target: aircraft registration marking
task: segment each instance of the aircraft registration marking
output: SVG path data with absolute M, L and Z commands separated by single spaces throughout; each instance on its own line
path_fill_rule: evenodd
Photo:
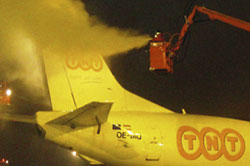
M 83 71 L 87 71 L 91 69 L 96 72 L 97 72 L 101 71 L 103 67 L 103 63 L 100 57 L 98 56 L 83 56 L 79 57 L 73 56 L 69 56 L 67 57 L 66 58 L 65 63 L 68 68 L 72 70 L 75 70 L 79 68 L 83 70 Z
M 117 138 L 127 139 L 126 138 L 141 140 L 142 139 L 142 135 L 141 134 L 132 132 L 131 125 L 123 124 L 124 125 L 118 124 L 113 124 L 112 127 L 113 130 L 117 130 L 116 135 Z M 121 131 L 123 129 L 126 131 Z
M 136 132 L 136 134 L 132 134 L 127 132 L 117 132 L 116 134 L 117 138 L 122 138 L 126 139 L 127 138 L 141 140 L 142 138 L 141 134 L 137 134 Z
M 245 149 L 245 143 L 244 139 L 238 131 L 234 130 L 229 128 L 225 129 L 220 132 L 214 128 L 208 127 L 202 128 L 200 132 L 194 128 L 189 126 L 183 126 L 178 129 L 177 135 L 177 147 L 179 152 L 181 156 L 188 160 L 194 160 L 198 158 L 203 154 L 206 159 L 211 160 L 216 160 L 220 158 L 224 154 L 225 158 L 231 161 L 235 161 L 241 158 L 244 153 Z

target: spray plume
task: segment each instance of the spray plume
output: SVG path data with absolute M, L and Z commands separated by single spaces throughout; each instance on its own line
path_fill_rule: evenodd
M 91 18 L 86 11 L 83 3 L 77 0 L 72 1 L 68 0 L 21 0 L 0 0 L 0 54 L 1 58 L 0 63 L 0 70 L 4 71 L 6 79 L 10 81 L 23 80 L 31 92 L 41 95 L 44 95 L 44 85 L 42 67 L 40 60 L 44 50 L 60 55 L 79 54 L 91 54 L 106 56 L 113 55 L 136 47 L 140 47 L 147 43 L 150 37 L 136 34 L 136 32 L 130 30 L 124 31 L 117 28 L 112 28 L 105 25 L 95 18 Z

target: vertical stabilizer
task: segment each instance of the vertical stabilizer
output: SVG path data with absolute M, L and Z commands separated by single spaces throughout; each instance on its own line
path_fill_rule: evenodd
M 73 110 L 76 108 L 72 97 L 72 93 L 70 89 L 70 87 L 68 83 L 67 78 L 64 72 L 64 65 L 60 56 L 56 55 L 49 54 L 48 52 L 45 52 L 43 56 L 44 63 L 45 67 L 46 76 L 47 78 L 49 91 L 51 102 L 53 110 Z
M 163 112 L 169 111 L 164 108 L 150 102 L 123 89 L 116 80 L 101 56 L 91 55 L 73 55 L 61 56 L 53 54 L 49 54 L 49 52 L 43 54 L 44 59 L 45 67 L 51 100 L 53 110 L 74 110 L 92 102 L 110 102 L 114 103 L 112 107 L 112 111 L 128 110 L 139 111 L 165 111 Z
M 119 102 L 120 110 L 123 106 L 121 97 L 122 89 L 115 79 L 105 63 L 102 57 L 98 56 L 83 56 L 77 55 L 63 56 L 53 55 L 46 53 L 44 56 L 45 67 L 48 83 L 53 110 L 73 110 L 94 101 L 99 102 L 112 102 L 114 101 Z

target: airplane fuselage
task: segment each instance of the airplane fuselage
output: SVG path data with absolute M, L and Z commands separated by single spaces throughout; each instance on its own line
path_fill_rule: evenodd
M 50 125 L 46 124 L 42 126 L 46 132 L 46 138 L 68 148 L 75 150 L 80 153 L 98 160 L 108 165 L 125 166 L 151 166 L 155 165 L 160 166 L 187 166 L 210 165 L 245 166 L 249 166 L 250 162 L 250 152 L 249 148 L 250 144 L 249 122 L 224 118 L 194 115 L 186 115 L 171 113 L 133 112 L 119 111 L 110 112 L 108 121 L 100 126 L 77 128 L 72 128 L 65 126 Z

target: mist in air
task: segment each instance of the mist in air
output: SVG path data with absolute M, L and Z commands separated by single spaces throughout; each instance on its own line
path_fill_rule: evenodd
M 43 53 L 48 52 L 59 55 L 77 54 L 88 55 L 86 54 L 108 56 L 127 51 L 136 47 L 140 47 L 146 44 L 149 39 L 149 37 L 145 35 L 140 35 L 132 30 L 121 30 L 117 28 L 107 26 L 94 17 L 90 17 L 86 11 L 83 3 L 77 0 L 18 0 L 0 0 L 0 61 L 1 79 L 4 79 L 10 82 L 22 82 L 27 90 L 27 92 L 35 96 L 44 96 L 46 87 L 44 83 L 44 77 L 42 61 L 41 61 Z

